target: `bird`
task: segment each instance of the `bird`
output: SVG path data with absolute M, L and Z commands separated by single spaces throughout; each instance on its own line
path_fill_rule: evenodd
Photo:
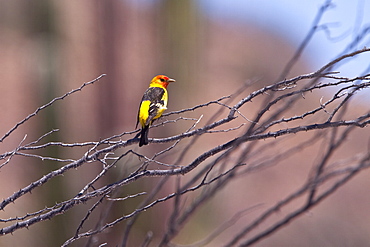
M 163 112 L 167 109 L 168 96 L 167 87 L 171 82 L 175 82 L 175 80 L 170 78 L 165 75 L 156 75 L 151 81 L 149 87 L 145 92 L 142 98 L 139 109 L 137 119 L 136 128 L 139 123 L 141 124 L 141 134 L 139 143 L 139 147 L 143 146 L 148 144 L 148 136 L 149 128 L 152 124 L 154 120 L 162 116 Z

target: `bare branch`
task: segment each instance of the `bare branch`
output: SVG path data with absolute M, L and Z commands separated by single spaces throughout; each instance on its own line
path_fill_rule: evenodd
M 25 118 L 19 122 L 12 128 L 0 138 L 0 142 L 2 142 L 13 132 L 21 125 L 28 121 L 31 118 L 35 116 L 42 110 L 50 106 L 56 102 L 57 101 L 62 100 L 70 95 L 82 90 L 85 87 L 92 84 L 100 79 L 106 75 L 104 74 L 101 75 L 91 81 L 84 83 L 78 88 L 70 91 L 71 92 L 66 93 L 63 95 L 59 97 L 57 97 L 53 99 L 48 103 L 42 106 L 37 108 L 33 113 L 29 115 Z

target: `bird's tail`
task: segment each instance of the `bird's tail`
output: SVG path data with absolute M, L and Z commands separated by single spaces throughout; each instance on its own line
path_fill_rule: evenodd
M 148 139 L 149 125 L 144 127 L 143 127 L 141 131 L 141 135 L 139 143 L 139 147 L 144 146 L 142 145 L 147 145 L 148 143 Z

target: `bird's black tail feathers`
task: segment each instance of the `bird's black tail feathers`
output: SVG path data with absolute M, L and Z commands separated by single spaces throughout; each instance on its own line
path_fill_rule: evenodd
M 139 147 L 144 146 L 142 145 L 147 145 L 148 143 L 148 139 L 149 125 L 144 127 L 143 127 L 141 131 L 141 135 L 139 143 Z

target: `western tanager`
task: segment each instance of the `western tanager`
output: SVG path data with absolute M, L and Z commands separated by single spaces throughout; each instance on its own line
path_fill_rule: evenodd
M 141 135 L 139 145 L 140 147 L 148 144 L 148 134 L 149 128 L 152 123 L 155 119 L 158 119 L 167 108 L 168 97 L 167 88 L 168 84 L 176 81 L 164 75 L 158 75 L 153 78 L 150 83 L 149 88 L 145 92 L 142 98 L 138 114 L 136 127 L 139 121 L 142 127 L 141 131 Z

